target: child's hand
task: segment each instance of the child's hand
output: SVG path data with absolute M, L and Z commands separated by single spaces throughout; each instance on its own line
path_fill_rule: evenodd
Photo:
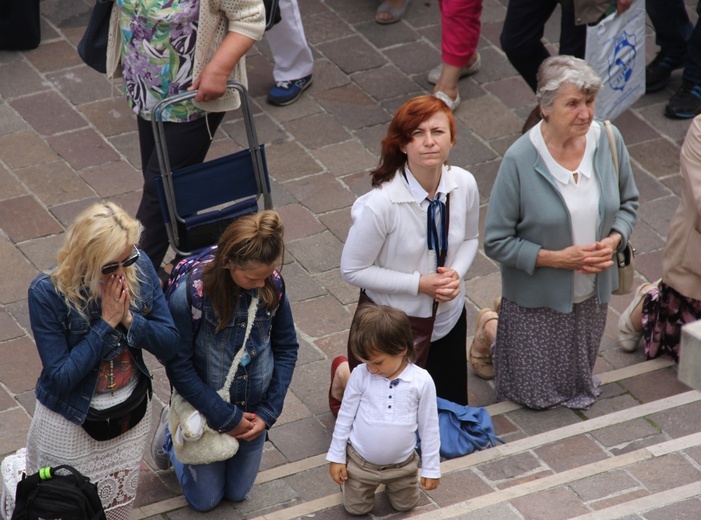
M 341 485 L 348 479 L 347 468 L 346 464 L 336 463 L 331 462 L 329 466 L 329 470 L 331 478 L 338 484 Z
M 422 489 L 426 491 L 433 490 L 437 488 L 440 482 L 440 479 L 429 478 L 421 477 L 421 485 Z

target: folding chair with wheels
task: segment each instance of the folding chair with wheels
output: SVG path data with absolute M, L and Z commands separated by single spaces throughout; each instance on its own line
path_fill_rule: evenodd
M 248 149 L 210 161 L 177 170 L 171 171 L 162 116 L 167 106 L 196 97 L 196 90 L 165 98 L 153 109 L 152 122 L 161 175 L 154 179 L 171 247 L 178 255 L 187 256 L 217 242 L 221 234 L 236 217 L 259 210 L 258 201 L 262 195 L 265 209 L 272 209 L 272 201 L 263 145 L 259 144 L 253 122 L 247 91 L 243 85 L 234 81 L 227 83 L 227 88 L 236 90 L 239 94 L 248 143 Z

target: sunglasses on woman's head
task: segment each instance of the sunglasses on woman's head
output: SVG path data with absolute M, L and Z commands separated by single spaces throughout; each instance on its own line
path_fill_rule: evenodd
M 101 269 L 101 272 L 104 276 L 115 272 L 120 266 L 125 268 L 130 266 L 136 263 L 140 256 L 140 253 L 136 247 L 137 246 L 133 246 L 134 254 L 121 262 L 117 262 L 104 265 Z

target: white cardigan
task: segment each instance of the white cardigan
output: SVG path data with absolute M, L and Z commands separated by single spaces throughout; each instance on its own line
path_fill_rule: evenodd
M 374 302 L 403 310 L 410 316 L 429 317 L 432 311 L 432 298 L 418 292 L 420 275 L 435 273 L 435 253 L 428 250 L 426 231 L 427 215 L 410 191 L 399 171 L 394 178 L 357 199 L 351 211 L 352 223 L 342 254 L 341 275 L 346 282 L 364 289 Z M 455 270 L 463 280 L 474 258 L 478 247 L 479 195 L 476 182 L 472 174 L 461 168 L 453 166 L 443 166 L 442 179 L 443 187 L 450 197 L 449 244 L 445 266 Z M 452 301 L 441 303 L 438 307 L 432 342 L 448 334 L 457 322 L 464 307 L 465 295 L 464 283 L 461 283 L 460 294 Z

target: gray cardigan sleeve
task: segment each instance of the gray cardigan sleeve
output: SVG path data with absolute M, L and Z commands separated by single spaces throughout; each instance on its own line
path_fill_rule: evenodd
M 506 153 L 493 186 L 485 218 L 484 247 L 486 255 L 501 264 L 516 268 L 530 274 L 534 272 L 538 255 L 542 245 L 524 239 L 517 234 L 518 223 L 523 220 L 522 201 L 521 193 L 522 188 L 518 168 L 518 152 L 516 153 Z

